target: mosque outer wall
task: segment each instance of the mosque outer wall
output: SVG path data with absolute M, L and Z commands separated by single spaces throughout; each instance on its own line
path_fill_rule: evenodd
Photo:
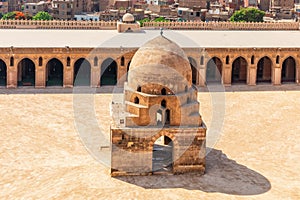
M 117 48 L 99 48 L 95 49 L 89 48 L 15 48 L 0 48 L 0 59 L 3 60 L 7 68 L 7 88 L 16 88 L 17 86 L 18 63 L 24 58 L 29 58 L 35 63 L 35 88 L 44 88 L 46 83 L 46 65 L 49 60 L 56 57 L 63 65 L 64 71 L 63 78 L 64 76 L 63 85 L 65 87 L 73 87 L 73 80 L 74 64 L 78 58 L 86 58 L 89 62 L 91 66 L 91 87 L 99 87 L 100 83 L 101 65 L 106 58 L 111 58 L 117 62 L 117 75 L 120 85 L 122 85 L 126 79 L 127 67 L 137 49 Z M 215 48 L 207 48 L 203 49 L 197 48 L 183 48 L 187 56 L 191 58 L 197 71 L 195 74 L 196 79 L 195 84 L 201 86 L 205 86 L 206 80 L 206 70 L 209 59 L 215 57 L 219 58 L 222 63 L 222 83 L 227 86 L 231 85 L 232 65 L 235 59 L 242 56 L 247 62 L 247 77 L 246 84 L 251 85 L 256 85 L 257 64 L 262 57 L 266 56 L 270 59 L 272 64 L 271 71 L 271 83 L 274 85 L 281 85 L 281 76 L 283 63 L 286 58 L 291 57 L 295 60 L 295 65 L 296 69 L 295 76 L 295 83 L 299 85 L 300 73 L 300 48 Z M 14 58 L 13 66 L 10 66 L 10 57 Z M 40 67 L 38 61 L 41 56 L 43 62 Z M 70 57 L 70 66 L 67 66 L 67 58 Z M 121 59 L 122 55 L 124 59 L 123 67 L 121 64 Z M 94 59 L 96 56 L 98 61 L 95 66 Z

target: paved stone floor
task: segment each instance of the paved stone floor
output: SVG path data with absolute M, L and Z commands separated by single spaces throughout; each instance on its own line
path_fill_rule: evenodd
M 112 98 L 112 94 L 98 94 L 94 95 L 78 94 L 28 94 L 24 92 L 9 92 L 1 91 L 0 104 L 0 199 L 47 199 L 51 198 L 66 199 L 177 199 L 300 199 L 300 91 L 293 90 L 271 91 L 245 91 L 239 92 L 235 88 L 225 93 L 218 92 L 214 93 L 200 92 L 199 97 L 201 104 L 201 114 L 209 129 L 212 130 L 215 122 L 223 124 L 223 128 L 208 133 L 208 143 L 207 170 L 204 176 L 195 175 L 132 177 L 111 178 L 107 167 L 96 159 L 109 161 L 107 148 L 99 150 L 97 134 L 91 139 L 86 139 L 84 133 L 89 132 L 86 128 L 81 129 L 82 124 L 88 124 L 88 128 L 100 130 L 104 133 L 104 138 L 109 139 L 109 103 Z M 102 141 L 100 145 L 105 147 L 106 143 Z M 220 95 L 215 102 L 215 94 Z M 88 152 L 85 146 L 91 145 Z M 89 103 L 81 103 L 87 99 Z M 90 116 L 95 116 L 94 122 Z M 212 107 L 217 108 L 214 113 Z M 95 120 L 100 127 L 96 127 Z M 78 134 L 77 129 L 83 134 Z M 95 152 L 92 157 L 90 152 Z

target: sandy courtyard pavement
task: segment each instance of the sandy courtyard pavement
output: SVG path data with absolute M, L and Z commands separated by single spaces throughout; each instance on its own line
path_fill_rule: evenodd
M 70 94 L 0 94 L 0 199 L 99 199 L 250 199 L 300 199 L 300 91 L 244 91 L 242 92 L 229 92 L 223 93 L 223 99 L 214 115 L 212 111 L 213 98 L 211 93 L 200 92 L 198 96 L 201 103 L 201 114 L 209 129 L 216 120 L 222 122 L 223 126 L 217 134 L 216 140 L 208 149 L 206 174 L 202 176 L 194 175 L 131 177 L 110 178 L 108 167 L 94 159 L 86 149 L 82 142 L 77 130 L 81 123 L 88 124 L 89 118 L 84 115 L 94 116 L 100 131 L 106 133 L 105 137 L 109 138 L 109 103 L 112 98 L 112 94 L 102 94 L 75 96 Z M 94 110 L 85 112 L 79 100 L 86 97 L 92 99 Z M 109 151 L 104 148 L 98 156 L 104 161 Z M 93 141 L 98 140 L 96 135 Z M 91 124 L 90 128 L 95 127 Z

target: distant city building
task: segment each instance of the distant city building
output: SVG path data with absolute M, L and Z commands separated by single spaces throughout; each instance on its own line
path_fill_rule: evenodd
M 259 2 L 259 9 L 265 11 L 269 11 L 270 10 L 269 6 L 270 8 L 270 0 L 259 0 L 258 4 Z
M 24 11 L 23 11 L 24 13 L 29 15 L 32 16 L 38 13 L 38 12 L 47 10 L 48 4 L 47 2 L 41 1 L 37 3 L 25 3 L 24 6 Z
M 3 13 L 1 14 L 6 13 L 8 12 L 8 0 L 0 0 L 0 13 Z
M 186 7 L 190 8 L 197 7 L 206 8 L 207 6 L 207 1 L 205 0 L 179 0 L 179 6 L 182 7 Z
M 72 8 L 73 10 L 73 0 L 53 0 L 52 3 L 52 10 L 53 18 L 56 19 L 70 20 L 73 19 L 74 14 Z
M 257 7 L 258 5 L 258 1 L 256 0 L 244 0 L 244 7 Z
M 74 15 L 74 19 L 77 21 L 82 21 L 80 20 L 87 21 L 99 21 L 100 19 L 100 17 L 98 13 L 94 13 L 96 14 L 88 14 Z
M 8 12 L 21 10 L 21 5 L 19 0 L 8 0 Z
M 279 7 L 283 8 L 290 9 L 294 8 L 294 0 L 271 0 L 271 7 Z

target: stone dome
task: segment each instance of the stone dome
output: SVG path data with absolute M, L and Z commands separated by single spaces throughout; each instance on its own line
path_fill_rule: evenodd
M 123 15 L 122 20 L 122 21 L 126 23 L 127 22 L 134 22 L 135 20 L 134 16 L 132 14 L 128 13 L 127 13 Z
M 166 87 L 174 93 L 174 94 L 186 91 L 186 86 L 189 88 L 192 84 L 192 73 L 190 64 L 188 59 L 184 52 L 177 44 L 163 36 L 159 36 L 149 41 L 141 47 L 138 50 L 133 57 L 130 65 L 130 69 L 128 75 L 128 86 L 135 90 L 135 89 L 144 85 L 154 84 Z

